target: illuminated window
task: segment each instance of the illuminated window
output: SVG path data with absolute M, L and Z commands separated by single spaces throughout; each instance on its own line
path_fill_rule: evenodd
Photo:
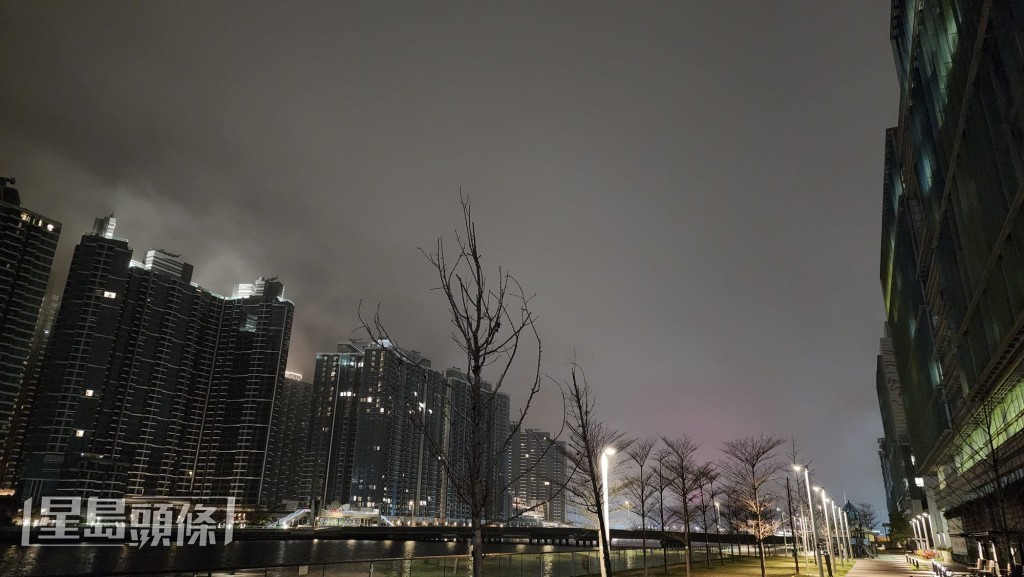
M 918 487 L 923 487 L 925 486 L 924 479 L 923 477 L 915 477 L 915 485 Z
M 80 437 L 78 438 L 84 437 L 85 431 L 83 430 L 76 430 L 76 437 Z
M 116 298 L 117 296 L 116 292 L 106 291 L 104 291 L 102 296 L 105 298 L 112 299 Z
M 85 395 L 86 397 L 90 397 L 94 396 L 94 391 L 90 389 L 89 389 L 85 391 Z

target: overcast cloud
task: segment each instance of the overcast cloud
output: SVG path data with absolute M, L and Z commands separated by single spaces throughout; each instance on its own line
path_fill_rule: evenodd
M 885 508 L 875 439 L 882 434 L 874 388 L 875 357 L 884 319 L 877 276 L 884 129 L 896 122 L 898 99 L 888 37 L 889 1 L 713 1 L 699 2 L 376 3 L 4 2 L 0 5 L 0 174 L 17 178 L 25 206 L 65 223 L 54 277 L 59 291 L 76 240 L 97 216 L 116 212 L 119 236 L 130 239 L 138 259 L 148 248 L 165 248 L 195 265 L 195 281 L 220 294 L 259 275 L 280 277 L 297 308 L 289 368 L 310 374 L 315 354 L 352 335 L 359 301 L 377 304 L 403 345 L 427 353 L 439 369 L 459 362 L 431 270 L 418 251 L 459 224 L 458 187 L 472 197 L 486 258 L 509 268 L 535 296 L 547 372 L 561 378 L 573 349 L 589 375 L 604 419 L 634 436 L 689 434 L 702 445 L 704 459 L 718 459 L 721 440 L 763 432 L 796 437 L 829 491 Z M 551 392 L 527 421 L 536 428 L 556 426 Z

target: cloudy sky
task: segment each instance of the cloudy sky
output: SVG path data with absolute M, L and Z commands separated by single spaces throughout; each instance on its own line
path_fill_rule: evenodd
M 883 130 L 896 122 L 898 96 L 888 40 L 889 1 L 712 1 L 699 2 L 133 3 L 11 1 L 0 3 L 0 174 L 17 178 L 25 206 L 65 223 L 53 283 L 60 290 L 74 244 L 95 217 L 116 212 L 119 236 L 130 239 L 138 257 L 151 247 L 179 253 L 196 267 L 195 281 L 221 294 L 260 275 L 280 277 L 297 308 L 289 368 L 310 374 L 314 355 L 353 335 L 358 302 L 378 303 L 400 344 L 429 354 L 438 368 L 459 362 L 430 267 L 418 252 L 459 225 L 458 187 L 471 196 L 487 261 L 510 269 L 535 297 L 546 372 L 561 379 L 572 351 L 588 373 L 603 419 L 634 436 L 688 434 L 701 444 L 704 459 L 718 459 L 722 440 L 763 433 L 795 437 L 830 491 L 885 507 L 876 444 L 882 430 L 874 390 L 875 357 L 883 321 L 878 272 Z M 556 398 L 551 390 L 527 421 L 536 428 L 557 426 Z

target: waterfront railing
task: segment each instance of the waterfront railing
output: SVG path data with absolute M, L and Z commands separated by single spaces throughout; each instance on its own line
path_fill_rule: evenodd
M 197 571 L 172 571 L 132 574 L 149 577 L 392 577 L 467 577 L 472 575 L 471 559 L 466 555 L 395 559 L 385 559 L 275 566 L 227 568 Z M 487 554 L 483 560 L 483 575 L 490 577 L 578 577 L 599 574 L 600 569 L 597 551 L 584 551 L 533 553 L 505 553 Z M 611 554 L 613 571 L 643 568 L 643 549 L 614 549 Z M 647 550 L 647 567 L 660 567 L 684 562 L 683 549 L 658 549 Z

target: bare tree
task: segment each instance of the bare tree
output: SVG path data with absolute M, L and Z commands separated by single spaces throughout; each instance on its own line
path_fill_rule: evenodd
M 947 460 L 937 468 L 945 482 L 940 484 L 934 476 L 926 479 L 933 486 L 938 508 L 946 510 L 948 518 L 960 517 L 963 528 L 967 534 L 977 533 L 979 528 L 989 535 L 998 551 L 998 557 L 1009 562 L 1020 562 L 1019 551 L 1024 550 L 1024 539 L 1019 538 L 1024 528 L 1011 521 L 1021 517 L 1013 515 L 1012 497 L 1007 494 L 1006 477 L 1016 464 L 1024 461 L 1024 449 L 1003 442 L 1004 430 L 1018 412 L 1013 403 L 1020 401 L 1011 395 L 999 402 L 990 401 L 979 404 L 960 417 L 961 423 L 949 447 Z M 1018 553 L 1015 560 L 1012 553 L 1015 549 Z M 1014 535 L 1018 536 L 1014 544 Z
M 563 384 L 567 407 L 567 426 L 568 438 L 564 450 L 570 472 L 566 492 L 570 502 L 582 513 L 597 520 L 599 541 L 602 553 L 602 577 L 611 575 L 610 547 L 606 537 L 606 521 L 602 514 L 605 502 L 603 481 L 600 467 L 601 455 L 608 447 L 620 451 L 628 449 L 632 443 L 619 432 L 608 428 L 596 417 L 594 394 L 581 368 L 573 362 L 569 381 Z M 608 473 L 610 477 L 623 460 L 617 458 Z
M 647 550 L 647 523 L 657 491 L 657 485 L 654 473 L 648 463 L 658 439 L 647 438 L 638 440 L 627 449 L 626 453 L 632 464 L 636 466 L 637 470 L 635 475 L 630 475 L 627 479 L 626 489 L 628 496 L 636 505 L 639 511 L 641 536 L 643 543 L 643 554 L 644 576 L 648 575 Z
M 503 268 L 498 266 L 495 283 L 489 284 L 479 246 L 469 199 L 460 196 L 463 220 L 462 229 L 455 231 L 454 250 L 447 247 L 443 238 L 438 238 L 434 252 L 421 251 L 435 270 L 448 310 L 452 327 L 451 338 L 465 356 L 469 402 L 460 410 L 448 397 L 444 411 L 445 417 L 465 427 L 465 441 L 461 450 L 452 452 L 442 435 L 422 435 L 436 457 L 457 499 L 467 506 L 471 517 L 473 570 L 474 577 L 481 577 L 483 560 L 482 528 L 486 517 L 508 488 L 503 482 L 497 482 L 504 455 L 508 452 L 535 398 L 541 390 L 541 343 L 529 305 L 532 295 L 527 295 L 516 278 Z M 518 359 L 524 354 L 530 354 L 524 405 L 512 418 L 508 433 L 496 438 L 492 432 L 509 372 Z M 361 318 L 363 328 L 376 343 L 396 343 L 383 324 L 378 310 L 370 324 Z M 412 411 L 408 414 L 415 423 L 425 428 L 425 411 Z M 483 375 L 485 367 L 492 376 L 490 383 L 485 381 Z M 404 354 L 401 348 L 392 345 L 391 350 L 396 354 Z
M 710 549 L 707 542 L 708 532 L 708 517 L 710 513 L 714 519 L 714 481 L 718 476 L 713 463 L 705 463 L 701 468 L 697 490 L 698 498 L 696 503 L 697 509 L 701 519 L 701 528 L 705 536 L 705 559 L 707 567 L 711 568 L 711 557 L 709 553 Z
M 703 482 L 706 471 L 695 461 L 695 453 L 698 447 L 693 441 L 684 435 L 676 438 L 669 438 L 661 437 L 670 454 L 668 463 L 671 474 L 670 478 L 671 488 L 677 500 L 677 511 L 683 526 L 683 536 L 687 577 L 692 572 L 692 552 L 690 544 L 690 530 L 694 512 L 691 506 L 696 497 L 696 493 Z
M 775 501 L 769 483 L 773 482 L 782 466 L 775 458 L 774 452 L 784 443 L 783 439 L 763 435 L 757 438 L 749 437 L 726 442 L 722 450 L 726 457 L 720 468 L 731 489 L 733 505 L 738 508 L 747 531 L 753 534 L 757 543 L 762 577 L 765 577 L 765 555 L 763 543 L 764 538 L 774 533 L 779 523 L 774 519 Z
M 856 513 L 857 514 L 859 523 L 865 530 L 870 531 L 874 529 L 878 522 L 878 516 L 872 504 L 864 502 L 855 505 Z
M 656 483 L 658 499 L 658 518 L 663 540 L 668 537 L 667 526 L 671 523 L 674 516 L 671 509 L 666 509 L 665 493 L 671 489 L 671 466 L 672 452 L 665 447 L 661 447 L 655 454 L 654 459 L 657 468 Z M 666 547 L 662 547 L 664 573 L 668 574 L 667 561 L 667 554 Z
M 719 481 L 721 475 L 716 466 L 712 463 L 705 464 L 707 484 L 707 493 L 708 507 L 712 507 L 715 515 L 718 555 L 720 561 L 724 566 L 724 556 L 722 550 L 720 516 L 720 506 L 718 502 L 718 498 L 722 493 L 721 487 L 716 485 Z

